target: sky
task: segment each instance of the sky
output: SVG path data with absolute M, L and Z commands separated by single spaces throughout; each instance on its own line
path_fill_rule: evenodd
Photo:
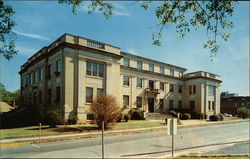
M 232 19 L 234 23 L 234 27 L 231 31 L 231 37 L 229 41 L 220 43 L 220 50 L 212 62 L 209 50 L 203 48 L 203 44 L 207 39 L 207 35 L 204 29 L 189 32 L 184 40 L 179 40 L 175 31 L 174 26 L 169 26 L 164 32 L 163 44 L 161 47 L 152 45 L 152 34 L 159 31 L 159 27 L 156 26 L 158 22 L 155 16 L 154 11 L 156 5 L 163 2 L 153 2 L 149 10 L 145 11 L 144 9 L 139 7 L 139 2 L 133 1 L 124 2 L 120 1 L 111 2 L 115 5 L 114 15 L 108 21 L 99 11 L 92 14 L 87 14 L 87 7 L 89 2 L 84 2 L 78 9 L 76 15 L 72 13 L 71 7 L 66 4 L 60 4 L 56 1 L 7 1 L 13 7 L 15 14 L 13 18 L 17 24 L 13 30 L 17 35 L 16 47 L 19 52 L 14 58 L 9 61 L 1 57 L 0 65 L 1 67 L 0 82 L 3 83 L 8 91 L 14 91 L 20 88 L 20 75 L 19 77 L 20 66 L 25 63 L 27 59 L 43 47 L 48 45 L 65 33 L 68 33 L 107 43 L 121 48 L 121 50 L 130 53 L 182 67 L 187 68 L 187 72 L 202 71 L 210 72 L 220 75 L 223 82 L 221 84 L 221 91 L 227 91 L 245 96 L 249 95 L 249 2 L 240 2 L 236 5 Z

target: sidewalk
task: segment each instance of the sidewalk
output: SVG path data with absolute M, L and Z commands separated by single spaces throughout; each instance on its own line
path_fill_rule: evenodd
M 78 133 L 61 135 L 41 136 L 39 141 L 39 137 L 31 137 L 21 138 L 5 139 L 1 140 L 0 145 L 0 147 L 18 146 L 23 145 L 29 144 L 46 143 L 60 141 L 70 140 L 86 138 L 100 137 L 101 136 L 101 132 L 81 132 L 83 133 Z M 178 125 L 178 128 L 188 128 L 205 126 L 212 125 L 216 125 L 232 123 L 241 122 L 249 122 L 249 120 L 245 120 L 240 119 L 236 120 L 222 121 L 216 122 L 212 122 L 204 120 L 182 120 L 182 125 Z M 167 125 L 162 125 L 164 126 L 145 128 L 136 129 L 120 130 L 109 130 L 104 132 L 104 135 L 108 136 L 121 135 L 135 133 L 140 133 L 151 132 L 156 131 L 167 130 Z

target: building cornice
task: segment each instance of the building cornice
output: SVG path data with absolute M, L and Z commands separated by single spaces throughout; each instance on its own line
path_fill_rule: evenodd
M 184 78 L 185 81 L 196 79 L 202 78 L 200 79 L 202 79 L 215 81 L 220 83 L 223 81 L 216 79 L 202 76 L 195 76 L 197 77 Z

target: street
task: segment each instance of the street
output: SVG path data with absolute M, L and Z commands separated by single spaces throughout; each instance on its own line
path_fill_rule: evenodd
M 249 141 L 249 122 L 207 126 L 203 127 L 178 129 L 177 135 L 175 137 L 175 154 L 194 152 L 212 152 L 233 145 L 242 141 Z M 171 155 L 171 136 L 167 136 L 167 131 L 160 131 L 156 132 L 133 134 L 118 136 L 106 136 L 104 140 L 105 144 L 104 153 L 105 157 L 125 158 L 136 157 L 148 157 L 152 158 Z M 98 158 L 102 157 L 101 138 L 91 138 L 89 139 L 81 139 L 69 141 L 43 144 L 29 145 L 14 147 L 1 148 L 1 158 L 20 157 L 26 158 L 51 157 L 60 157 L 64 158 L 75 157 L 88 158 L 93 157 Z M 249 146 L 249 143 L 244 145 Z M 243 147 L 237 146 L 241 149 Z

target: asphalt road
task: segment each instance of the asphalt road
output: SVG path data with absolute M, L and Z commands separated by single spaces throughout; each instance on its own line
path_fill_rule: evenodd
M 194 128 L 187 128 L 179 129 L 175 138 L 175 154 L 194 152 L 202 153 L 207 152 L 220 152 L 219 150 L 227 151 L 224 149 L 243 141 L 249 141 L 249 122 L 237 123 L 220 125 L 216 125 Z M 105 146 L 104 150 L 105 152 L 104 157 L 113 157 L 118 158 L 122 157 L 126 158 L 135 157 L 140 158 L 149 157 L 151 158 L 171 155 L 171 136 L 168 136 L 166 131 L 160 131 L 156 132 L 151 132 L 118 136 L 109 136 L 105 137 Z M 11 147 L 1 148 L 0 153 L 1 158 L 9 158 L 14 157 L 29 158 L 56 157 L 67 158 L 71 157 L 92 158 L 90 157 L 98 158 L 102 157 L 101 138 L 93 138 L 89 139 L 81 139 L 70 141 L 51 143 L 32 145 L 28 145 L 16 147 Z M 237 152 L 237 147 L 233 153 Z M 242 148 L 240 145 L 238 149 Z

